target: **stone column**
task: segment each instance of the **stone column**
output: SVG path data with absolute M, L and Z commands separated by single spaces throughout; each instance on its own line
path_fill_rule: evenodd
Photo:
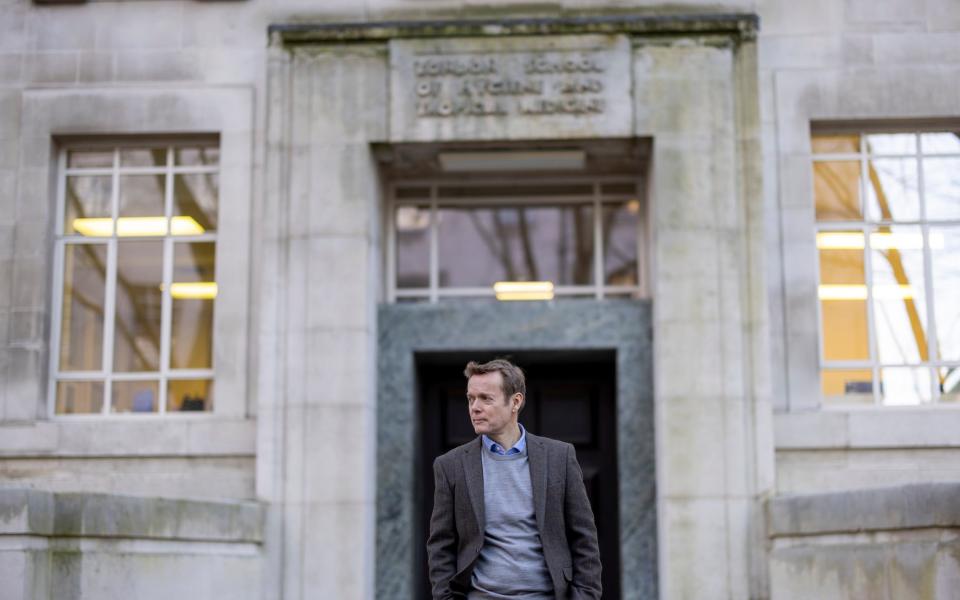
M 258 497 L 269 504 L 264 598 L 373 598 L 375 527 L 375 333 L 378 179 L 367 140 L 384 138 L 386 126 L 386 59 L 382 46 L 364 45 L 285 48 L 274 42 L 269 63 L 267 179 L 260 215 L 263 238 L 259 259 L 260 301 L 258 416 Z
M 653 242 L 654 369 L 658 468 L 657 472 L 661 593 L 662 598 L 759 598 L 767 595 L 763 566 L 762 497 L 770 487 L 772 460 L 766 358 L 766 307 L 763 284 L 760 156 L 756 88 L 755 43 L 728 38 L 638 39 L 634 55 L 634 80 L 637 134 L 653 137 L 651 225 Z

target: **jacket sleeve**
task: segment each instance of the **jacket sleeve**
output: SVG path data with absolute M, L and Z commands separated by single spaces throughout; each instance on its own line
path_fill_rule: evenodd
M 427 544 L 428 570 L 434 600 L 446 600 L 454 597 L 450 587 L 451 580 L 456 573 L 458 539 L 454 515 L 454 496 L 440 460 L 436 459 L 433 465 L 435 488 L 433 509 L 430 521 L 430 529 Z
M 571 583 L 570 596 L 571 600 L 599 600 L 602 594 L 601 575 L 601 565 L 595 524 L 592 510 L 583 482 L 582 472 L 576 458 L 574 446 L 567 444 L 566 466 L 565 515 L 566 531 L 573 564 L 573 578 Z

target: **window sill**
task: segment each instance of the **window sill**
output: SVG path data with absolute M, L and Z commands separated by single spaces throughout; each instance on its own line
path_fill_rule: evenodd
M 915 448 L 929 448 L 960 447 L 960 406 L 931 406 L 927 407 L 902 407 L 831 409 L 807 412 L 783 413 L 774 415 L 774 437 L 776 450 Z
M 211 416 L 210 418 L 168 419 L 148 419 L 141 421 L 130 419 L 108 420 L 59 420 L 12 424 L 0 424 L 0 457 L 185 457 L 208 456 L 255 456 L 256 436 L 256 419 L 227 419 Z

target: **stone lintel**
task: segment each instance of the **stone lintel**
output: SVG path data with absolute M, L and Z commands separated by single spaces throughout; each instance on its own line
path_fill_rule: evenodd
M 830 493 L 775 497 L 768 502 L 769 534 L 772 538 L 782 537 L 930 528 L 960 528 L 960 483 L 923 483 L 881 488 Z
M 123 538 L 241 543 L 259 543 L 263 541 L 263 507 L 256 502 L 209 501 L 87 493 L 54 492 L 26 489 L 0 489 L 0 535 L 33 535 L 59 537 Z
M 270 37 L 277 43 L 290 45 L 318 43 L 372 42 L 406 38 L 452 37 L 487 37 L 531 35 L 590 34 L 724 34 L 739 40 L 754 40 L 759 29 L 759 15 L 746 13 L 718 13 L 710 14 L 645 15 L 624 14 L 585 16 L 487 19 L 421 20 L 404 20 L 375 22 L 274 24 L 269 26 Z

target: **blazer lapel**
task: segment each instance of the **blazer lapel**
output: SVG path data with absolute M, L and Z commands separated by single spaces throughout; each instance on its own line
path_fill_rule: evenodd
M 485 528 L 484 494 L 482 460 L 482 440 L 478 437 L 475 442 L 465 449 L 461 457 L 466 482 L 475 517 L 477 521 L 478 529 L 482 534 Z
M 545 504 L 548 466 L 548 454 L 540 439 L 527 432 L 527 448 L 532 489 L 536 519 L 541 535 L 544 530 Z

